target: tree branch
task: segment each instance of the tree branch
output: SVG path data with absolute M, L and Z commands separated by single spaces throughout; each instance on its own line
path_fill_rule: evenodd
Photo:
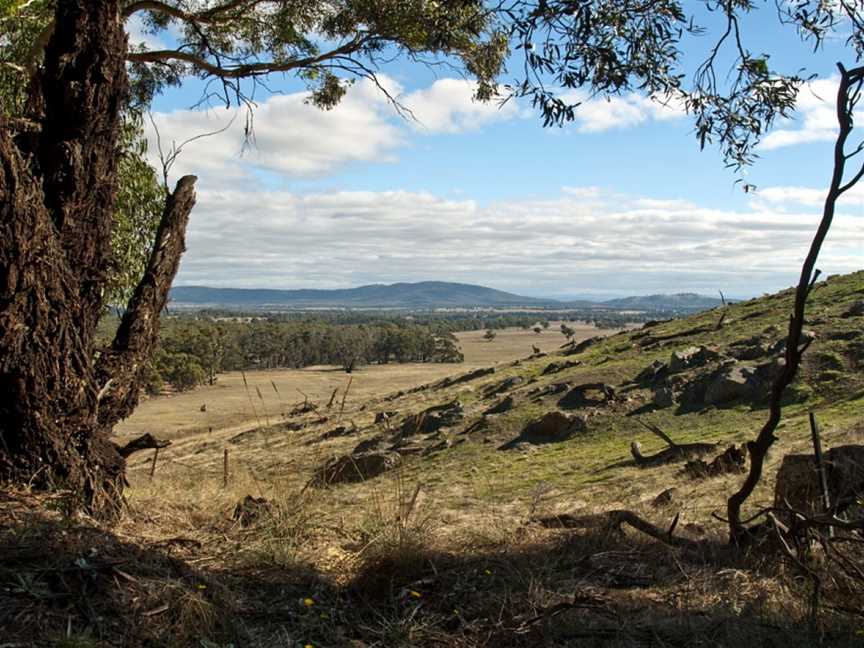
M 353 53 L 357 51 L 373 38 L 365 33 L 357 36 L 339 47 L 315 56 L 292 60 L 281 63 L 271 62 L 250 63 L 227 66 L 212 63 L 201 57 L 178 50 L 156 50 L 144 52 L 129 52 L 126 56 L 126 61 L 141 63 L 169 63 L 173 61 L 185 62 L 213 76 L 225 79 L 238 79 L 265 75 L 276 72 L 283 72 L 301 68 L 311 67 L 336 57 Z
M 782 408 L 781 403 L 785 390 L 794 380 L 803 354 L 807 347 L 799 347 L 801 334 L 804 324 L 806 303 L 813 285 L 815 264 L 834 217 L 836 202 L 840 195 L 860 178 L 860 173 L 849 183 L 843 185 L 846 158 L 845 147 L 847 139 L 853 128 L 854 99 L 850 100 L 850 92 L 854 84 L 860 84 L 864 75 L 864 68 L 858 68 L 848 71 L 838 63 L 841 78 L 836 101 L 836 112 L 839 128 L 834 150 L 834 166 L 829 190 L 825 200 L 822 217 L 801 270 L 788 332 L 785 354 L 785 366 L 776 379 L 772 388 L 769 417 L 756 438 L 747 444 L 750 456 L 750 469 L 744 482 L 738 491 L 729 497 L 727 504 L 727 516 L 729 521 L 730 541 L 736 545 L 746 540 L 749 534 L 741 520 L 741 508 L 760 481 L 767 452 L 777 439 L 774 433 L 780 421 Z
M 169 289 L 178 269 L 182 254 L 185 250 L 185 232 L 190 213 L 195 203 L 194 183 L 198 179 L 194 176 L 185 176 L 178 181 L 173 193 L 168 196 L 147 268 L 130 301 L 111 346 L 100 355 L 96 370 L 97 384 L 104 385 L 98 414 L 100 425 L 109 428 L 130 414 L 137 403 L 139 390 L 138 377 L 140 368 L 147 359 L 157 340 L 159 327 L 159 316 L 167 302 Z

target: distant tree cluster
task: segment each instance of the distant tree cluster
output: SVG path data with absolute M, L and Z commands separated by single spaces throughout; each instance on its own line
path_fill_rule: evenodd
M 365 324 L 339 325 L 318 321 L 227 321 L 182 317 L 165 319 L 158 347 L 150 359 L 144 380 L 146 390 L 156 394 L 166 382 L 179 391 L 191 389 L 200 384 L 215 382 L 218 374 L 224 371 L 287 368 L 299 368 L 319 364 L 340 366 L 347 372 L 368 363 L 385 364 L 392 362 L 457 363 L 464 359 L 454 335 L 444 328 L 410 322 L 382 322 Z

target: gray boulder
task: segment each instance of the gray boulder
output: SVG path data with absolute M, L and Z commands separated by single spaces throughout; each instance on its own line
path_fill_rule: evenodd
M 738 399 L 745 398 L 752 399 L 760 394 L 760 382 L 754 368 L 744 366 L 732 365 L 724 367 L 712 375 L 707 385 L 704 397 L 704 404 L 719 404 Z

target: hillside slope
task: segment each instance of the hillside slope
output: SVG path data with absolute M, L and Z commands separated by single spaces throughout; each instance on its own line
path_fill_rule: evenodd
M 123 609 L 123 632 L 102 626 L 106 641 L 75 645 L 195 645 L 278 646 L 714 646 L 771 645 L 788 647 L 859 645 L 864 591 L 853 569 L 825 561 L 818 609 L 812 614 L 810 579 L 776 554 L 739 555 L 718 550 L 697 555 L 607 527 L 574 531 L 548 529 L 529 522 L 539 516 L 630 509 L 679 536 L 721 548 L 725 524 L 714 518 L 743 477 L 737 472 L 711 477 L 687 475 L 683 463 L 638 466 L 630 450 L 634 441 L 645 458 L 665 449 L 652 425 L 679 443 L 714 443 L 705 460 L 752 438 L 766 418 L 765 390 L 777 365 L 793 294 L 786 292 L 733 305 L 710 311 L 483 370 L 476 370 L 376 398 L 353 401 L 349 385 L 331 404 L 304 401 L 281 414 L 259 393 L 259 427 L 188 436 L 163 451 L 153 478 L 151 457 L 137 457 L 130 463 L 129 517 L 112 531 L 58 525 L 43 545 L 55 547 L 54 560 L 72 559 L 100 541 L 96 568 L 86 581 L 93 618 Z M 813 291 L 806 325 L 813 339 L 798 380 L 788 395 L 777 445 L 747 512 L 772 503 L 774 475 L 785 453 L 809 451 L 808 412 L 817 414 L 826 448 L 864 443 L 864 271 L 823 281 Z M 9 578 L 0 606 L 25 624 L 32 617 L 59 634 L 88 624 L 86 613 L 62 607 L 61 598 L 17 596 L 22 584 Z M 51 582 L 33 591 L 60 596 L 74 579 Z M 847 547 L 849 560 L 861 567 L 864 557 L 854 536 Z M 17 572 L 32 570 L 17 557 Z M 8 640 L 31 639 L 23 630 Z

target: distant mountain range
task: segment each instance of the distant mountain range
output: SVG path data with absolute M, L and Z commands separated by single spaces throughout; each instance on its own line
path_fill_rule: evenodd
M 222 308 L 256 310 L 283 310 L 313 308 L 387 308 L 410 309 L 437 308 L 595 308 L 599 309 L 691 312 L 714 307 L 721 303 L 719 299 L 689 293 L 622 298 L 598 302 L 586 300 L 568 301 L 523 296 L 477 285 L 430 281 L 415 283 L 377 284 L 348 289 L 321 290 L 313 289 L 287 290 L 265 289 L 215 288 L 203 286 L 179 286 L 172 288 L 170 306 L 174 308 Z

